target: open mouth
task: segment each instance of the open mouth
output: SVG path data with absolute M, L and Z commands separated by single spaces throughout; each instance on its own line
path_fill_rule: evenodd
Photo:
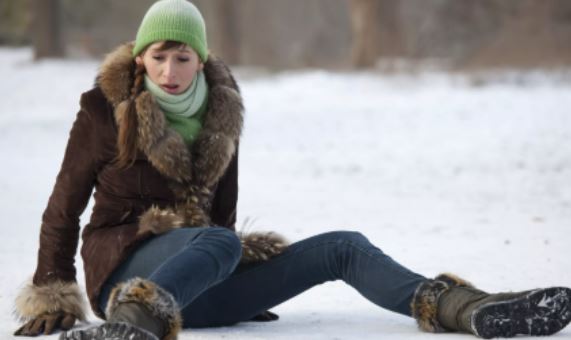
M 163 90 L 167 92 L 172 94 L 176 94 L 178 91 L 179 85 L 173 84 L 163 84 L 161 85 L 160 85 Z

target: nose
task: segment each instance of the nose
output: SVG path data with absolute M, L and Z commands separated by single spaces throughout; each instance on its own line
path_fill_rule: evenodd
M 175 76 L 175 66 L 173 61 L 169 59 L 169 60 L 166 61 L 163 67 L 162 77 L 166 79 L 164 80 L 170 81 L 174 80 Z

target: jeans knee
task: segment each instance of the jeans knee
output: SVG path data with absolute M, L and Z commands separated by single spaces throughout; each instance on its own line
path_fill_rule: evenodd
M 233 231 L 227 228 L 221 227 L 211 227 L 204 230 L 202 237 L 210 239 L 213 242 L 219 247 L 223 248 L 237 263 L 240 259 L 242 254 L 242 247 L 240 239 L 237 234 Z
M 382 253 L 382 251 L 373 245 L 362 233 L 354 231 L 336 231 L 330 233 L 329 236 L 335 245 L 334 249 L 334 253 L 341 258 L 348 259 L 352 258 L 356 253 L 370 253 L 374 251 L 378 251 Z
M 369 240 L 360 232 L 354 231 L 335 231 L 325 234 L 337 243 L 342 244 L 352 244 L 361 245 L 370 244 Z

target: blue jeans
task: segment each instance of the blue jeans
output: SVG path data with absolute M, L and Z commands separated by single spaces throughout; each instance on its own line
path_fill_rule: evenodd
M 410 317 L 410 303 L 417 286 L 427 279 L 402 266 L 374 246 L 361 233 L 344 231 L 324 233 L 292 244 L 281 254 L 265 262 L 238 266 L 241 255 L 241 244 L 235 233 L 223 227 L 177 229 L 155 237 L 143 244 L 113 273 L 104 286 L 100 298 L 100 306 L 104 311 L 111 288 L 117 283 L 138 276 L 154 282 L 171 293 L 181 308 L 185 327 L 201 327 L 224 326 L 247 320 L 291 298 L 316 285 L 329 281 L 342 280 L 354 288 L 363 296 L 378 306 Z

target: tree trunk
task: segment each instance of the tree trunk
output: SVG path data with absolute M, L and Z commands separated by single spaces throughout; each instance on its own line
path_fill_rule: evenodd
M 221 55 L 228 64 L 240 64 L 240 36 L 238 7 L 240 4 L 234 0 L 219 0 L 217 3 L 217 17 L 219 18 L 219 22 L 221 35 Z
M 33 4 L 34 18 L 32 23 L 33 27 L 34 57 L 36 60 L 48 57 L 63 57 L 63 48 L 61 36 L 60 21 L 60 0 L 34 0 Z
M 352 63 L 354 67 L 359 68 L 373 67 L 379 55 L 379 42 L 380 38 L 379 25 L 379 0 L 350 0 L 350 11 L 353 41 L 352 44 Z
M 376 24 L 379 30 L 379 39 L 377 42 L 377 51 L 380 58 L 389 58 L 402 57 L 406 55 L 405 45 L 403 31 L 403 19 L 400 13 L 401 11 L 401 0 L 380 0 L 377 14 L 378 16 Z

